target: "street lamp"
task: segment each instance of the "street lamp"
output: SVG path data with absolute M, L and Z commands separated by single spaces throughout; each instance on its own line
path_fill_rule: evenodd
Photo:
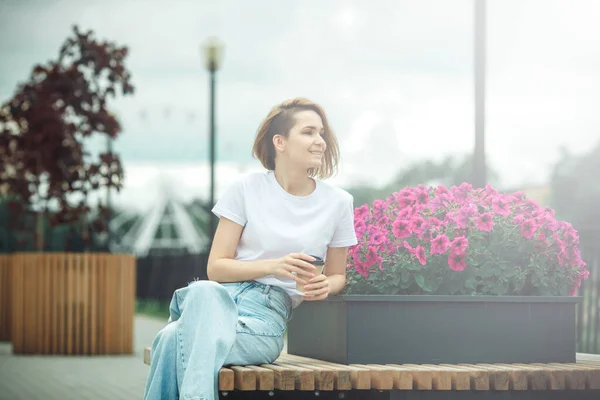
M 485 130 L 485 108 L 486 60 L 486 0 L 474 0 L 475 12 L 474 11 L 475 25 L 474 51 L 475 83 L 475 143 L 473 157 L 473 186 L 477 188 L 484 188 L 486 183 Z
M 210 201 L 209 206 L 211 210 L 214 206 L 215 178 L 215 78 L 216 72 L 220 67 L 224 44 L 217 38 L 211 37 L 206 40 L 203 46 L 205 65 L 210 74 L 210 137 L 209 141 L 210 157 Z M 211 241 L 214 236 L 216 225 L 215 217 L 209 210 L 210 232 Z

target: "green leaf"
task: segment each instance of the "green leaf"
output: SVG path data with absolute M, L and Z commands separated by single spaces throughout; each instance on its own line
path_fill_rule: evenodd
M 405 268 L 408 270 L 415 271 L 419 271 L 423 268 L 419 265 L 411 262 L 404 265 L 404 269 Z
M 406 270 L 402 270 L 401 273 L 401 281 L 405 283 L 408 282 L 410 277 L 410 273 Z
M 434 286 L 431 279 L 427 279 L 422 275 L 419 274 L 415 276 L 415 280 L 419 287 L 424 291 L 430 293 L 434 291 Z M 435 288 L 436 290 L 439 286 L 439 282 L 435 279 Z
M 498 282 L 493 286 L 492 291 L 495 295 L 500 295 L 498 296 L 505 295 L 508 290 L 508 284 L 505 282 Z

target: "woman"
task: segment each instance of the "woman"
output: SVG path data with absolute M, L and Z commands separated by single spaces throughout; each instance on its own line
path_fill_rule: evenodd
M 357 243 L 353 221 L 353 199 L 351 195 L 322 181 L 335 173 L 339 157 L 337 141 L 320 106 L 305 99 L 297 98 L 275 106 L 259 128 L 252 153 L 268 171 L 247 174 L 228 189 L 212 210 L 219 220 L 209 257 L 207 269 L 209 281 L 197 281 L 175 292 L 171 302 L 169 323 L 157 336 L 153 344 L 151 367 L 145 394 L 145 399 L 218 399 L 218 372 L 222 366 L 272 363 L 283 349 L 283 335 L 292 310 L 302 301 L 317 301 L 342 291 L 345 284 L 347 248 Z M 324 274 L 315 276 L 314 256 L 325 259 Z M 304 293 L 296 291 L 296 282 L 305 285 Z

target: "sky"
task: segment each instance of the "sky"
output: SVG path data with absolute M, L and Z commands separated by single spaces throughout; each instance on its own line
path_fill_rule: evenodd
M 114 145 L 126 168 L 125 187 L 116 199 L 123 207 L 147 209 L 167 184 L 184 200 L 205 196 L 209 175 L 207 166 L 209 93 L 208 74 L 204 68 L 201 45 L 210 36 L 217 36 L 226 44 L 222 66 L 218 73 L 216 101 L 218 146 L 217 197 L 242 172 L 263 169 L 249 154 L 258 125 L 276 103 L 301 95 L 322 104 L 340 141 L 342 164 L 333 184 L 344 186 L 363 183 L 385 184 L 401 168 L 414 162 L 470 153 L 474 145 L 474 0 L 375 0 L 365 1 L 311 0 L 295 2 L 225 0 L 221 1 L 95 0 L 0 0 L 0 101 L 9 100 L 19 82 L 25 80 L 35 64 L 55 58 L 73 23 L 95 32 L 97 38 L 113 41 L 131 49 L 126 64 L 132 74 L 136 95 L 117 99 L 108 105 L 121 119 L 124 132 Z M 510 188 L 545 184 L 562 147 L 579 154 L 600 140 L 600 24 L 600 2 L 595 0 L 487 0 L 486 74 L 486 152 L 490 165 L 500 176 L 502 186 Z M 98 137 L 87 143 L 94 152 L 105 148 L 105 139 Z

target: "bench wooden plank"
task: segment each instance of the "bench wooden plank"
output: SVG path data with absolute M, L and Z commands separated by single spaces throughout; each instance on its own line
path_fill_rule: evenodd
M 442 366 L 453 368 L 461 369 L 469 372 L 470 379 L 471 385 L 471 389 L 481 391 L 486 391 L 490 390 L 490 383 L 489 374 L 488 370 L 481 368 L 475 368 L 458 365 L 450 364 L 439 364 Z
M 273 364 L 222 367 L 219 373 L 219 390 L 224 391 L 238 390 L 244 391 L 291 390 L 309 391 L 314 390 L 349 390 L 353 389 L 366 390 L 370 389 L 389 390 L 433 390 L 437 391 L 458 390 L 500 391 L 513 390 L 600 390 L 600 362 L 596 361 L 596 357 L 577 354 L 577 363 L 485 364 L 442 364 L 438 365 L 426 364 L 359 364 L 345 365 L 283 353 Z M 144 363 L 150 365 L 151 361 L 151 350 L 148 346 L 143 353 Z
M 224 391 L 230 391 L 234 390 L 234 379 L 235 379 L 233 370 L 228 368 L 221 368 L 219 372 L 219 390 Z
M 292 355 L 287 355 L 294 360 L 310 362 L 311 364 L 328 365 L 334 366 L 350 372 L 352 387 L 352 389 L 366 390 L 371 389 L 371 374 L 369 369 L 358 367 L 352 367 L 348 365 L 338 364 L 320 360 L 316 360 L 304 357 Z
M 278 365 L 282 367 L 291 369 L 294 373 L 295 379 L 295 386 L 296 390 L 300 390 L 304 391 L 309 390 L 315 390 L 315 373 L 313 369 L 299 366 L 293 365 L 288 364 L 283 361 L 276 360 L 273 365 Z
M 432 390 L 444 391 L 452 389 L 452 377 L 451 373 L 447 370 L 440 369 L 439 367 L 431 367 L 423 365 L 411 364 L 404 364 L 401 366 L 407 367 L 419 372 L 423 371 L 427 371 L 431 373 L 432 383 Z
M 527 391 L 529 386 L 528 381 L 527 372 L 516 368 L 517 367 L 504 366 L 497 364 L 491 364 L 479 363 L 474 365 L 478 366 L 504 370 L 508 372 L 510 378 L 509 387 L 510 390 L 523 391 Z
M 489 372 L 489 388 L 492 390 L 501 391 L 505 391 L 510 389 L 510 383 L 511 379 L 510 376 L 509 371 L 500 368 L 494 367 L 485 366 L 474 364 L 458 364 L 459 366 L 463 366 L 474 369 L 483 369 Z
M 256 371 L 253 370 L 244 366 L 231 366 L 230 368 L 234 373 L 234 388 L 238 390 L 247 391 L 255 391 L 257 386 L 257 376 Z
M 275 389 L 282 390 L 287 390 L 287 391 L 295 389 L 295 382 L 296 380 L 294 371 L 288 367 L 284 367 L 271 364 L 263 364 L 259 366 L 274 371 L 274 385 Z
M 433 384 L 432 371 L 422 370 L 418 371 L 406 366 L 394 364 L 387 364 L 384 366 L 389 367 L 387 366 L 393 367 L 397 369 L 411 372 L 413 380 L 413 389 L 420 390 L 432 390 Z
M 314 372 L 315 389 L 318 390 L 331 391 L 340 384 L 336 384 L 336 380 L 339 380 L 339 373 L 340 372 L 326 366 L 305 364 L 295 361 L 285 357 L 280 357 L 276 362 L 278 365 L 281 361 L 286 365 L 303 367 L 312 369 Z M 348 372 L 347 377 L 348 386 L 344 390 L 351 389 L 350 375 Z

